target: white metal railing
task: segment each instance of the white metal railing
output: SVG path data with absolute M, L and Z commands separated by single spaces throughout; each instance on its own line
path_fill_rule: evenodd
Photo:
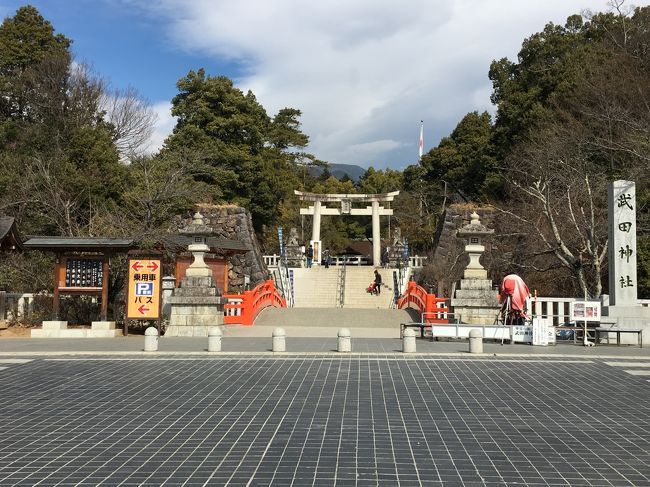
M 567 323 L 570 319 L 570 303 L 576 300 L 575 298 L 545 297 L 538 297 L 536 298 L 531 298 L 529 309 L 530 309 L 535 317 L 546 318 L 552 319 L 552 324 L 556 326 Z
M 339 265 L 354 266 L 358 266 L 367 265 L 368 261 L 365 257 L 359 256 L 337 256 L 332 258 L 330 265 L 334 265 L 341 266 Z
M 349 266 L 357 266 L 366 265 L 370 262 L 365 256 L 355 256 L 344 255 L 340 256 L 331 256 L 330 266 L 337 266 L 345 264 Z M 263 260 L 267 268 L 274 268 L 279 266 L 281 258 L 278 254 L 273 254 L 271 255 L 264 255 Z M 427 260 L 427 256 L 416 256 L 418 255 L 409 257 L 409 267 L 414 268 L 422 268 Z M 319 264 L 318 262 L 314 262 L 315 266 Z
M 278 272 L 280 280 L 280 285 L 279 289 L 286 301 L 288 307 L 294 307 L 294 296 L 292 286 L 292 280 L 289 275 L 289 270 L 285 263 L 281 258 L 278 261 L 277 273 Z
M 345 293 L 346 271 L 347 267 L 345 263 L 339 267 L 337 278 L 337 308 L 344 308 L 345 298 Z
M 428 258 L 425 256 L 419 256 L 415 255 L 417 256 L 410 256 L 409 259 L 409 266 L 412 268 L 420 268 L 424 267 L 425 262 Z
M 407 284 L 411 277 L 412 273 L 412 267 L 410 267 L 410 266 L 405 269 L 403 269 L 401 275 L 401 279 L 399 283 L 400 288 L 399 286 L 400 295 L 403 293 L 407 286 Z
M 271 255 L 264 255 L 263 258 L 264 264 L 268 267 L 266 268 L 274 267 L 278 267 L 280 260 L 280 256 L 275 254 Z
M 557 326 L 565 324 L 570 321 L 570 304 L 579 298 L 542 297 L 533 298 L 530 299 L 531 306 L 529 306 L 535 316 L 543 318 L 552 318 L 553 325 Z M 650 306 L 650 299 L 639 299 L 637 301 L 640 306 L 645 307 Z
M 227 307 L 225 308 L 224 309 L 224 316 L 241 316 L 242 307 L 235 307 L 233 308 Z M 243 298 L 235 298 L 229 297 L 228 300 L 228 304 L 239 305 L 243 302 Z

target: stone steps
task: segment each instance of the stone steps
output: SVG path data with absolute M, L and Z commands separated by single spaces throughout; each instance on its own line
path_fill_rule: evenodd
M 267 308 L 260 313 L 252 327 L 225 327 L 224 336 L 254 336 L 270 336 L 274 327 L 281 327 L 286 330 L 288 336 L 297 337 L 336 337 L 339 329 L 343 327 L 350 329 L 353 337 L 376 338 L 399 338 L 400 323 L 414 320 L 413 310 L 332 308 L 328 309 L 316 308 Z
M 90 328 L 68 328 L 68 321 L 44 321 L 41 329 L 32 329 L 30 333 L 31 338 L 109 338 L 123 336 L 122 330 L 116 329 L 115 322 L 103 321 L 93 322 Z
M 339 269 L 334 267 L 327 269 L 323 267 L 317 266 L 310 269 L 304 268 L 299 268 L 293 269 L 294 295 L 294 306 L 298 308 L 333 308 L 337 307 L 337 291 L 338 275 Z
M 381 294 L 378 296 L 365 292 L 371 282 L 374 282 L 374 267 L 348 267 L 346 273 L 344 308 L 364 308 L 369 309 L 376 308 L 389 309 L 393 298 L 392 285 L 393 284 L 392 269 L 378 269 L 382 277 L 382 281 Z

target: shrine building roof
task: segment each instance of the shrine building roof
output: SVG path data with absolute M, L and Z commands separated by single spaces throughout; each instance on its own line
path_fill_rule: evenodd
M 211 250 L 219 250 L 232 253 L 244 253 L 252 249 L 244 242 L 237 240 L 215 237 L 206 237 L 206 243 Z M 171 235 L 166 238 L 175 245 L 186 249 L 193 241 L 191 236 L 183 235 Z
M 23 248 L 23 243 L 17 231 L 14 218 L 7 216 L 0 216 L 0 249 L 5 250 L 14 250 Z

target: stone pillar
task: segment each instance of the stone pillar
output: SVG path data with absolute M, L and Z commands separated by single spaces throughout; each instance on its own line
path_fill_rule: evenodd
M 211 327 L 208 331 L 208 352 L 217 352 L 221 351 L 221 342 L 223 334 L 219 327 Z
M 374 200 L 376 201 L 372 201 L 372 233 L 373 255 L 373 265 L 376 266 L 380 265 L 381 259 L 381 247 L 380 226 L 379 201 Z
M 176 280 L 174 276 L 166 276 L 162 278 L 162 307 L 161 309 L 163 318 L 168 318 L 171 312 L 171 308 L 168 302 L 169 298 L 173 295 Z
M 320 241 L 320 236 L 321 214 L 321 201 L 317 200 L 318 201 L 314 201 L 314 212 L 312 226 L 313 224 L 312 233 L 312 241 Z
M 145 352 L 152 352 L 158 350 L 158 341 L 159 337 L 158 332 L 156 328 L 152 326 L 153 327 L 149 327 L 145 330 L 144 349 Z
M 337 334 L 338 338 L 337 349 L 338 352 L 351 352 L 351 331 L 347 328 L 340 328 Z
M 403 338 L 402 349 L 403 353 L 416 353 L 416 332 L 410 328 L 406 328 L 403 333 Z
M 483 353 L 483 339 L 481 330 L 476 329 L 472 329 L 469 333 L 469 353 Z
M 636 235 L 636 208 L 635 185 L 633 181 L 618 180 L 610 183 L 608 189 L 609 251 L 609 306 L 637 306 L 637 278 Z
M 286 352 L 286 331 L 282 328 L 275 328 L 272 333 L 272 352 Z

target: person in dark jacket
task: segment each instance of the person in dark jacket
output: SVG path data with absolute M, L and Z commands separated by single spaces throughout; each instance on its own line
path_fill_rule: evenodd
M 388 268 L 389 266 L 389 252 L 387 247 L 385 248 L 384 248 L 382 253 L 381 256 L 381 264 L 383 268 Z
M 376 295 L 380 295 L 382 280 L 381 274 L 379 273 L 377 269 L 375 269 L 374 273 L 375 277 L 374 281 L 375 285 L 374 291 Z
M 314 253 L 312 245 L 309 245 L 309 246 L 306 251 L 307 268 L 311 268 L 312 266 L 313 259 Z
M 326 248 L 323 255 L 323 263 L 325 268 L 329 268 L 331 261 L 331 256 L 329 248 Z

